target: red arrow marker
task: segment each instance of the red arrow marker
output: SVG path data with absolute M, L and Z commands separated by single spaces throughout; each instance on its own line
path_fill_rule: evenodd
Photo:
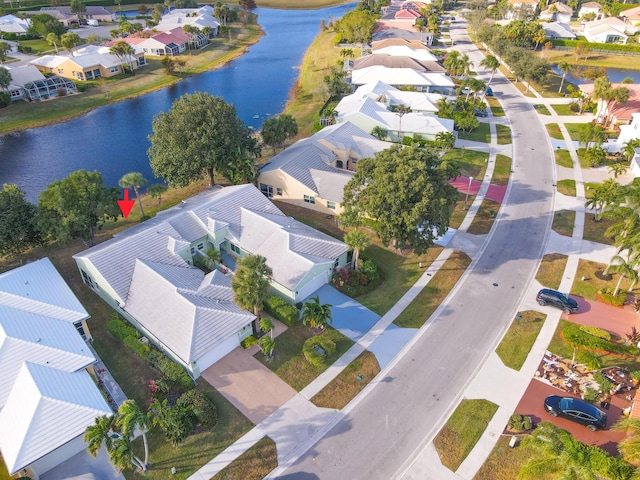
M 116 200 L 119 206 L 125 219 L 129 216 L 130 212 L 132 209 L 135 202 L 134 200 L 129 200 L 129 190 L 125 188 L 123 192 L 124 198 L 123 200 Z

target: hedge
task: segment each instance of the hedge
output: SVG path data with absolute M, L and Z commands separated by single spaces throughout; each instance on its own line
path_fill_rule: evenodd
M 291 327 L 295 326 L 299 320 L 299 310 L 294 306 L 290 305 L 287 301 L 276 295 L 272 295 L 265 301 L 264 310 L 277 319 L 288 326 Z
M 627 292 L 621 289 L 615 297 L 613 294 L 614 290 L 608 287 L 600 289 L 597 293 L 597 298 L 601 301 L 610 305 L 622 307 L 626 303 L 627 297 Z
M 589 334 L 607 341 L 611 341 L 611 336 L 609 332 L 605 330 L 596 327 L 590 326 L 582 325 L 578 328 L 583 331 Z
M 155 359 L 155 366 L 170 380 L 180 385 L 183 389 L 187 390 L 193 388 L 193 381 L 182 367 L 163 355 Z
M 569 342 L 596 350 L 626 355 L 637 355 L 639 351 L 637 347 L 631 345 L 627 346 L 614 343 L 592 335 L 581 330 L 579 326 L 575 324 L 570 324 L 562 330 L 562 334 L 565 340 Z
M 319 335 L 310 338 L 305 341 L 303 345 L 303 353 L 306 359 L 314 366 L 320 366 L 324 364 L 326 356 L 330 355 L 335 352 L 336 346 L 334 342 L 329 338 L 323 335 Z M 314 349 L 315 346 L 319 346 L 325 350 L 326 354 L 323 356 Z
M 203 393 L 196 389 L 192 389 L 180 395 L 176 403 L 181 406 L 187 407 L 197 422 L 203 425 L 214 426 L 217 421 L 217 406 L 209 400 Z
M 108 331 L 123 342 L 124 342 L 127 337 L 133 337 L 137 340 L 141 336 L 139 332 L 133 327 L 127 324 L 121 320 L 116 315 L 111 320 L 107 322 L 107 327 Z
M 554 46 L 560 46 L 572 48 L 576 48 L 579 44 L 584 47 L 588 47 L 592 50 L 605 51 L 612 51 L 635 52 L 640 53 L 640 45 L 617 44 L 589 42 L 574 40 L 553 39 L 555 40 L 550 40 Z
M 133 351 L 140 357 L 145 360 L 150 351 L 150 347 L 147 345 L 140 342 L 136 337 L 132 336 L 126 336 L 123 341 L 124 345 Z

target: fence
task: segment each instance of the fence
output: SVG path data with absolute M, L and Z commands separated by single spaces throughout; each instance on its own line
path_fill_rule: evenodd
M 621 55 L 632 56 L 640 56 L 640 52 L 617 50 L 595 49 L 591 49 L 588 55 L 601 54 Z M 570 51 L 574 51 L 575 48 L 564 46 L 553 46 L 551 50 Z

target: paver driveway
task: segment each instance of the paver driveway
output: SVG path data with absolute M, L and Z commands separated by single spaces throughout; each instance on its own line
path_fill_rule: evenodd
M 202 373 L 202 377 L 222 394 L 248 418 L 255 424 L 259 423 L 297 394 L 296 391 L 258 361 L 247 351 L 239 347 L 207 369 Z

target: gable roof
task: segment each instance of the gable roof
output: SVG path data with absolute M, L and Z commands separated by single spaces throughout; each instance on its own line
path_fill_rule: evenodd
M 435 61 L 424 60 L 420 61 L 407 56 L 400 56 L 377 53 L 354 59 L 354 70 L 376 65 L 380 65 L 390 68 L 411 68 L 418 71 L 444 73 L 446 70 L 440 64 Z
M 366 84 L 380 81 L 389 85 L 407 85 L 427 87 L 432 86 L 437 87 L 454 88 L 454 83 L 446 74 L 431 72 L 418 72 L 412 69 L 406 68 L 389 68 L 381 66 L 373 66 L 361 69 L 352 71 L 352 84 L 360 86 Z
M 611 107 L 611 114 L 619 120 L 631 120 L 633 113 L 640 112 L 640 85 L 634 84 L 612 83 L 611 88 L 626 87 L 629 91 L 629 99 L 623 104 L 614 103 Z M 587 95 L 592 95 L 594 88 L 594 84 L 581 84 L 577 86 Z
M 422 61 L 432 61 L 436 62 L 438 60 L 436 56 L 428 50 L 413 47 L 406 45 L 388 45 L 390 46 L 376 47 L 372 50 L 374 54 L 385 54 L 395 56 L 409 57 L 415 60 Z
M 15 66 L 5 65 L 4 67 L 10 72 L 11 78 L 11 82 L 9 86 L 9 90 L 21 88 L 27 83 L 45 79 L 44 75 L 33 65 L 25 65 Z
M 640 20 L 640 6 L 632 8 L 620 12 L 619 16 L 630 20 Z
M 27 33 L 30 23 L 30 19 L 23 19 L 11 14 L 6 14 L 8 15 L 0 16 L 0 31 L 11 33 L 22 34 Z
M 342 106 L 340 112 L 360 108 L 358 106 L 363 98 L 367 97 L 377 102 L 384 104 L 386 107 L 403 105 L 410 108 L 413 112 L 424 112 L 435 113 L 438 111 L 437 102 L 442 98 L 447 98 L 442 95 L 438 94 L 419 92 L 413 92 L 400 90 L 381 81 L 378 81 L 359 86 L 353 94 L 343 98 L 339 105 Z
M 87 426 L 92 424 L 97 416 L 113 414 L 87 371 L 81 371 L 71 373 L 31 363 L 25 362 L 21 367 L 5 407 L 0 412 L 0 449 L 9 472 L 13 474 L 56 449 L 83 434 Z
M 591 33 L 598 33 L 612 29 L 616 30 L 622 34 L 624 34 L 627 26 L 624 21 L 619 18 L 615 17 L 608 17 L 596 20 L 585 23 L 585 31 Z
M 586 2 L 581 5 L 581 10 L 582 8 L 593 9 L 601 9 L 602 7 L 602 5 L 597 2 Z
M 157 263 L 136 259 L 128 299 L 125 310 L 133 316 L 144 327 L 187 364 L 194 362 L 244 326 L 254 320 L 255 316 L 237 306 L 234 302 L 230 279 L 217 269 L 207 275 L 197 268 L 187 266 L 181 267 Z
M 571 29 L 568 25 L 560 22 L 542 22 L 541 25 L 546 34 L 547 38 L 564 38 L 575 39 L 576 37 L 575 33 Z
M 406 46 L 411 48 L 415 50 L 423 50 L 430 51 L 431 49 L 425 44 L 418 40 L 408 40 L 403 38 L 394 37 L 390 38 L 386 38 L 381 40 L 376 40 L 371 43 L 372 47 L 372 50 L 376 50 L 385 48 L 391 46 Z
M 213 14 L 214 8 L 208 5 L 197 8 L 174 9 L 162 16 L 158 25 L 154 28 L 159 31 L 170 31 L 177 28 L 182 29 L 183 26 L 188 25 L 194 26 L 201 29 L 209 27 L 215 30 L 221 25 L 216 19 Z

